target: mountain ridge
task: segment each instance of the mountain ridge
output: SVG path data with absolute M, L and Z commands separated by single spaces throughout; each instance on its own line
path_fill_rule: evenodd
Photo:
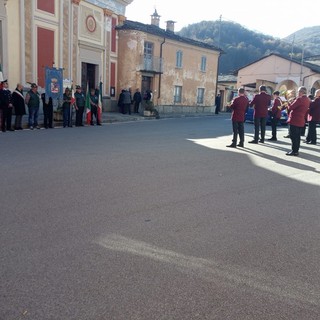
M 250 30 L 236 22 L 218 21 L 202 21 L 198 23 L 191 24 L 177 32 L 181 36 L 208 43 L 222 49 L 226 53 L 221 56 L 219 64 L 219 74 L 233 74 L 240 68 L 262 58 L 271 53 L 276 53 L 287 57 L 291 57 L 300 61 L 303 57 L 320 55 L 320 26 L 309 27 L 301 29 L 282 39 L 260 33 Z

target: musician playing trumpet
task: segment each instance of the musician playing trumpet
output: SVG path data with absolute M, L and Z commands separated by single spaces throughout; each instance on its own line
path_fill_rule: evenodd
M 280 96 L 280 92 L 278 91 L 274 91 L 273 94 L 273 101 L 272 106 L 269 110 L 269 111 L 271 114 L 271 121 L 272 133 L 272 137 L 267 140 L 271 141 L 277 141 L 277 126 L 279 121 L 281 117 L 281 112 L 283 109 L 281 98 L 278 96 Z
M 290 137 L 292 144 L 292 150 L 285 155 L 292 156 L 298 156 L 299 152 L 301 136 L 301 132 L 305 125 L 305 120 L 310 104 L 310 100 L 307 96 L 307 91 L 306 87 L 302 86 L 298 90 L 298 96 L 293 102 L 288 104 L 288 109 L 289 115 L 288 122 L 290 125 Z

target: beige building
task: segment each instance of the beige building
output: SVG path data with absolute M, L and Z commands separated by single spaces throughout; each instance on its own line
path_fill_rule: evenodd
M 143 94 L 147 89 L 153 91 L 153 101 L 160 112 L 205 112 L 212 112 L 216 95 L 218 62 L 221 51 L 212 45 L 178 36 L 174 31 L 174 21 L 167 21 L 167 29 L 158 28 L 160 17 L 155 10 L 151 18 L 151 24 L 149 25 L 127 20 L 117 27 L 119 48 L 118 57 L 121 63 L 118 67 L 118 90 L 131 88 L 133 92 L 138 87 Z
M 302 62 L 298 61 L 273 53 L 254 62 L 238 70 L 237 81 L 237 87 L 245 87 L 249 92 L 252 91 L 257 90 L 260 85 L 266 85 L 270 93 L 275 90 L 282 92 L 289 90 L 295 90 L 300 86 L 306 86 L 310 94 L 314 94 L 315 90 L 320 89 L 320 68 L 319 64 L 312 63 L 304 61 Z

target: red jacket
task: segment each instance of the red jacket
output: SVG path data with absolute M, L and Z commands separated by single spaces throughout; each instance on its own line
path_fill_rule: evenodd
M 280 98 L 278 97 L 274 99 L 272 108 L 271 110 L 272 116 L 276 118 L 276 119 L 280 119 L 281 117 L 281 110 L 282 110 L 281 108 L 282 102 Z
M 265 92 L 261 92 L 261 93 L 255 95 L 253 99 L 250 104 L 250 106 L 254 106 L 254 118 L 263 118 L 267 117 L 268 113 L 268 109 L 271 103 L 271 96 Z
M 305 125 L 306 115 L 308 111 L 308 109 L 310 105 L 310 100 L 306 95 L 302 95 L 304 96 L 299 97 L 294 100 L 292 104 L 289 104 L 288 110 L 289 114 L 288 120 L 287 122 L 291 125 L 293 125 L 299 127 L 304 127 Z
M 243 95 L 240 95 L 234 99 L 230 107 L 232 109 L 232 113 L 231 120 L 235 122 L 244 122 L 245 118 L 245 113 L 247 108 L 249 104 L 249 101 L 247 97 Z
M 309 108 L 308 117 L 308 121 L 320 122 L 320 97 L 318 97 L 313 101 L 312 101 Z

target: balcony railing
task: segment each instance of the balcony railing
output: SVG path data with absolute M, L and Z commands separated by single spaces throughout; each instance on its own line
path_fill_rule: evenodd
M 146 55 L 144 55 L 140 57 L 140 68 L 139 66 L 140 71 L 142 71 L 154 73 L 163 73 L 163 59 L 159 57 L 152 56 Z

